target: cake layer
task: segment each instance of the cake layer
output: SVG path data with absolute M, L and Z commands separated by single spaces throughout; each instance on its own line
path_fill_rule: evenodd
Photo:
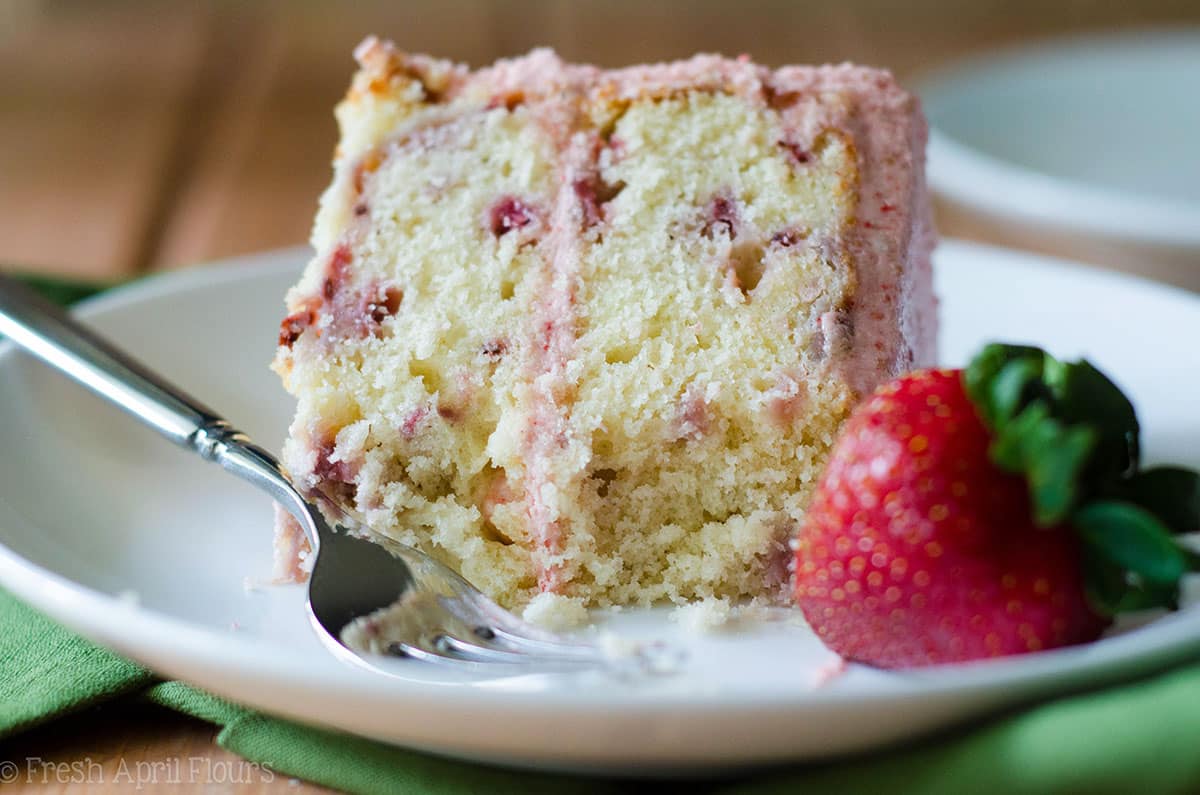
M 929 259 L 932 239 L 922 173 L 925 128 L 916 104 L 884 73 L 852 66 L 770 69 L 716 57 L 609 72 L 564 64 L 545 50 L 474 73 L 369 40 L 357 52 L 362 68 L 337 114 L 344 134 L 313 236 L 317 255 L 290 296 L 275 367 L 299 402 L 284 460 L 301 487 L 359 516 L 370 529 L 435 554 L 506 606 L 520 606 L 539 593 L 562 595 L 588 605 L 637 604 L 711 597 L 787 598 L 787 544 L 839 426 L 858 397 L 897 372 L 932 361 L 934 326 Z

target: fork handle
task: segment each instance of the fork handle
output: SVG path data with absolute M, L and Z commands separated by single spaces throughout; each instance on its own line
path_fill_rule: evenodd
M 71 318 L 61 309 L 14 279 L 0 275 L 0 333 L 39 359 L 142 420 L 174 443 L 193 448 L 198 438 L 227 423 L 212 410 L 169 383 Z
M 66 312 L 15 280 L 0 273 L 0 334 L 53 368 L 128 412 L 174 443 L 194 451 L 271 493 L 291 511 L 305 510 L 303 499 L 287 478 L 277 460 L 212 410 L 71 318 Z

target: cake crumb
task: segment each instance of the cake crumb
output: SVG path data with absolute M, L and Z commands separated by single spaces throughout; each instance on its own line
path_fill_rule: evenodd
M 670 620 L 676 622 L 686 631 L 693 634 L 707 634 L 726 627 L 733 616 L 733 606 L 728 598 L 707 598 L 700 601 L 678 607 L 670 614 Z
M 808 623 L 799 609 L 793 606 L 784 606 L 766 601 L 760 598 L 756 598 L 748 603 L 738 606 L 735 611 L 735 616 L 738 621 L 743 622 L 786 624 L 799 627 L 807 627 Z
M 420 589 L 409 589 L 393 603 L 352 620 L 342 628 L 338 637 L 344 645 L 360 653 L 382 655 L 393 654 L 391 647 L 396 643 L 436 649 L 438 637 L 442 635 L 465 639 L 472 637 L 475 628 L 446 607 L 446 598 L 435 591 Z
M 642 644 L 619 635 L 609 630 L 600 634 L 597 638 L 596 644 L 603 656 L 608 660 L 617 660 L 635 657 L 641 650 Z
M 306 536 L 299 522 L 278 503 L 273 503 L 275 528 L 273 584 L 301 583 L 307 580 L 315 560 Z
M 584 626 L 589 622 L 590 617 L 582 599 L 544 592 L 535 596 L 524 609 L 522 616 L 525 621 L 551 631 L 562 631 L 574 629 Z
M 610 631 L 599 633 L 595 644 L 606 663 L 610 666 L 609 671 L 620 675 L 635 675 L 667 676 L 681 673 L 688 655 L 680 648 L 661 641 L 638 641 L 627 638 Z

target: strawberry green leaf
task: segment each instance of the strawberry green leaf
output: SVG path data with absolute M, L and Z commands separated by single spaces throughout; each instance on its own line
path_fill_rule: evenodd
M 1037 389 L 1043 369 L 1043 362 L 1037 359 L 1029 357 L 1011 360 L 996 374 L 989 391 L 989 408 L 994 421 L 994 427 L 1001 427 L 1019 414 L 1036 394 L 1031 394 Z
M 1117 477 L 1128 474 L 1136 468 L 1139 458 L 1139 425 L 1134 408 L 1129 400 L 1109 378 L 1085 360 L 1062 365 L 1047 356 L 1047 363 L 1055 363 L 1045 368 L 1046 382 L 1055 397 L 1056 406 L 1055 415 L 1070 424 L 1086 424 L 1096 429 L 1098 436 L 1092 474 L 1097 477 Z
M 1094 432 L 1088 427 L 1069 427 L 1052 417 L 1045 401 L 1039 400 L 1028 406 L 1012 420 L 998 429 L 990 451 L 993 461 L 1001 468 L 1011 472 L 1024 474 L 1028 484 L 1036 524 L 1045 527 L 1060 523 L 1068 517 L 1079 499 L 1079 476 L 1087 463 L 1095 441 Z
M 1128 499 L 1153 513 L 1175 533 L 1184 533 L 1200 531 L 1200 473 L 1184 468 L 1163 466 L 1138 472 L 1122 484 L 1122 493 Z
M 1154 515 L 1139 506 L 1126 502 L 1103 500 L 1087 504 L 1073 514 L 1072 523 L 1084 541 L 1093 553 L 1137 577 L 1146 586 L 1174 587 L 1188 568 L 1187 557 L 1166 528 Z
M 1040 425 L 1049 419 L 1049 410 L 1045 403 L 1039 402 L 1028 407 L 1012 421 L 995 429 L 995 436 L 989 452 L 993 462 L 1006 471 L 1017 473 L 1023 472 L 1026 461 L 1035 447 L 1031 442 Z
M 988 455 L 998 468 L 1022 476 L 1027 482 L 1034 522 L 1043 528 L 1068 522 L 1082 540 L 1087 588 L 1096 608 L 1108 614 L 1151 607 L 1177 607 L 1180 578 L 1185 571 L 1200 571 L 1200 555 L 1177 544 L 1171 533 L 1200 531 L 1200 474 L 1174 466 L 1139 471 L 1139 425 L 1133 405 L 1111 379 L 1087 361 L 1062 362 L 1037 348 L 999 343 L 986 346 L 964 371 L 963 386 L 993 436 Z
M 1084 575 L 1088 598 L 1093 608 L 1102 615 L 1113 616 L 1121 613 L 1158 608 L 1177 609 L 1179 600 L 1179 589 L 1177 584 L 1165 585 L 1150 584 L 1129 575 L 1117 565 L 1098 554 L 1090 553 L 1084 556 Z
M 1118 612 L 1127 612 L 1157 608 L 1178 609 L 1180 590 L 1178 583 L 1164 584 L 1157 584 L 1142 582 L 1135 582 L 1130 585 L 1122 601 L 1118 606 Z
M 1088 603 L 1097 614 L 1110 618 L 1117 614 L 1119 605 L 1124 592 L 1123 583 L 1119 583 L 1115 586 L 1110 586 L 1111 580 L 1107 580 L 1097 573 L 1097 569 L 1085 565 L 1084 572 L 1086 585 L 1085 589 Z
M 1085 467 L 1095 443 L 1094 431 L 1085 427 L 1065 427 L 1052 419 L 1043 425 L 1051 427 L 1042 440 L 1044 445 L 1040 454 L 1034 453 L 1027 469 L 1027 477 L 1033 502 L 1035 522 L 1041 526 L 1051 526 L 1066 519 L 1081 497 L 1080 474 Z
M 980 411 L 985 421 L 990 427 L 995 428 L 1004 419 L 1011 417 L 1016 413 L 1002 414 L 999 403 L 1006 402 L 994 395 L 994 385 L 1000 373 L 1011 363 L 1019 361 L 1033 361 L 1039 370 L 1046 356 L 1045 352 L 1035 347 L 995 343 L 988 345 L 972 359 L 964 373 L 964 382 L 967 393 Z
M 1130 590 L 1124 571 L 1101 554 L 1089 548 L 1085 548 L 1083 558 L 1083 574 L 1088 598 L 1093 608 L 1102 615 L 1113 616 L 1120 612 Z

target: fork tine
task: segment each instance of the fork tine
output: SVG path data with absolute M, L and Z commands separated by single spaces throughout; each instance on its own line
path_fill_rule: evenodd
M 535 657 L 521 651 L 504 649 L 466 642 L 458 638 L 443 634 L 434 640 L 435 647 L 444 652 L 477 662 L 502 663 L 525 665 L 540 663 L 567 664 L 595 663 L 595 658 L 587 659 L 582 657 L 557 654 L 549 655 L 542 654 Z
M 475 668 L 481 666 L 487 667 L 504 666 L 526 668 L 539 668 L 568 666 L 572 668 L 597 662 L 581 658 L 536 656 L 497 649 L 466 642 L 448 635 L 439 635 L 432 640 L 433 649 L 401 641 L 390 643 L 387 650 L 389 654 L 426 663 L 459 665 Z
M 492 638 L 496 643 L 526 654 L 546 655 L 595 660 L 600 656 L 597 649 L 586 644 L 563 641 L 551 641 L 514 634 L 502 628 L 493 626 L 488 628 L 492 634 Z
M 460 666 L 470 669 L 490 668 L 500 664 L 516 665 L 510 662 L 476 660 L 457 655 L 450 650 L 430 650 L 421 646 L 401 641 L 390 643 L 387 649 L 388 654 L 398 657 L 415 660 L 422 663 L 429 663 L 441 666 Z
M 429 651 L 418 646 L 400 641 L 395 641 L 387 645 L 387 653 L 392 656 L 413 659 L 424 663 L 460 662 L 455 658 Z

